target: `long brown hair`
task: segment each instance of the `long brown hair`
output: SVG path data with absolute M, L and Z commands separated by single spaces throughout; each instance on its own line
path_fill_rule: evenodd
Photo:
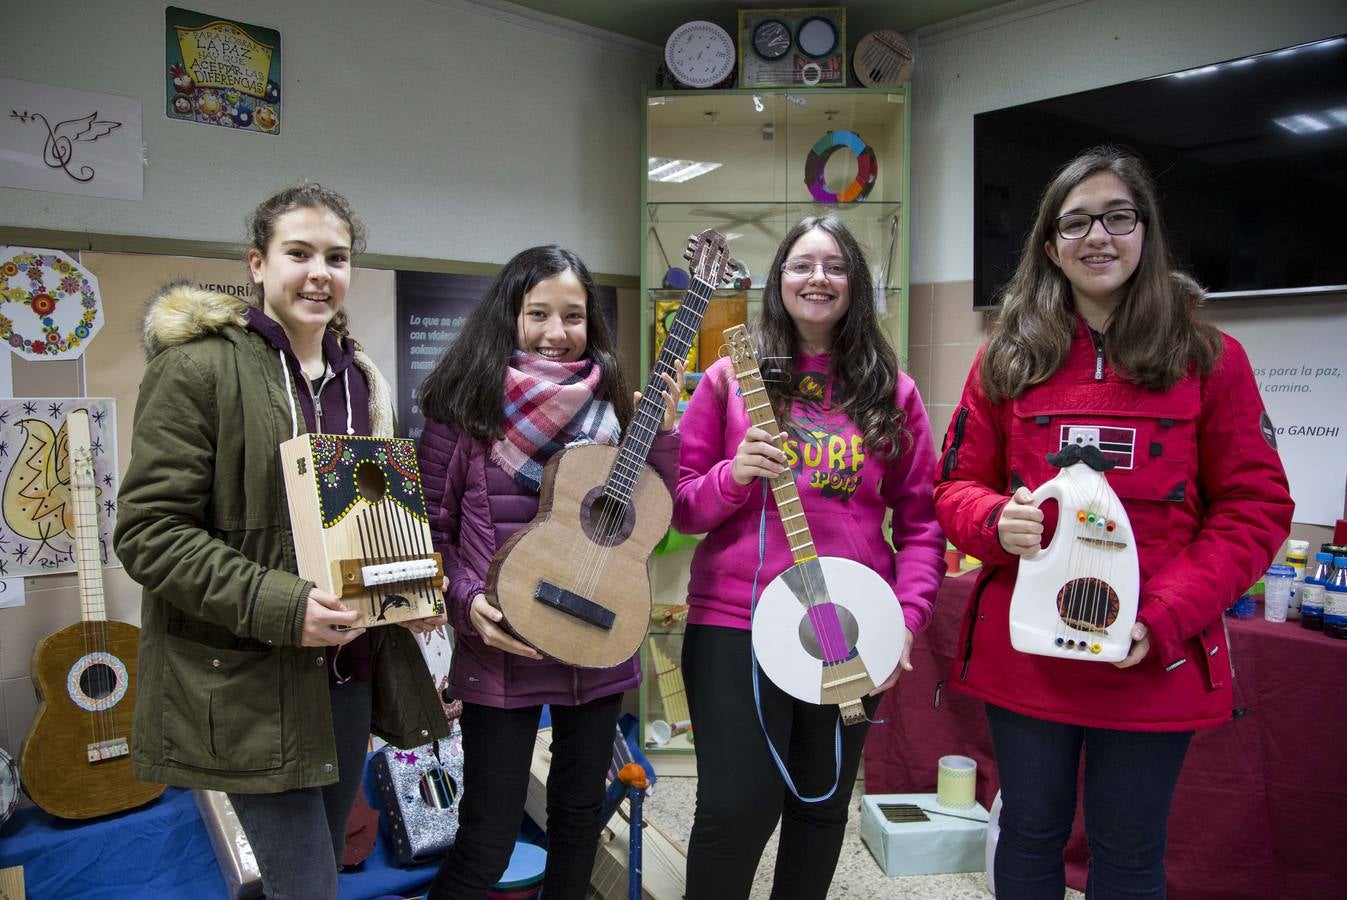
M 574 252 L 552 244 L 522 250 L 505 264 L 476 306 L 472 309 L 455 342 L 447 348 L 420 387 L 419 404 L 427 417 L 451 424 L 478 439 L 493 440 L 499 437 L 504 417 L 504 387 L 506 368 L 516 348 L 516 326 L 525 295 L 541 282 L 570 270 L 584 286 L 586 297 L 586 356 L 600 366 L 603 398 L 612 403 L 617 420 L 625 427 L 632 412 L 632 402 L 598 298 L 597 288 L 588 267 Z
M 767 274 L 761 308 L 756 327 L 759 352 L 781 375 L 763 381 L 780 423 L 791 424 L 790 405 L 798 397 L 795 361 L 800 351 L 799 331 L 784 304 L 781 291 L 781 267 L 797 240 L 811 230 L 820 229 L 833 237 L 850 269 L 848 308 L 834 330 L 830 360 L 835 400 L 862 433 L 867 449 L 884 459 L 896 458 L 911 438 L 905 422 L 905 412 L 894 404 L 899 369 L 898 358 L 881 329 L 875 311 L 873 282 L 861 247 L 846 226 L 834 216 L 807 217 L 790 230 L 780 244 Z
M 1104 351 L 1111 365 L 1126 379 L 1152 390 L 1168 389 L 1194 368 L 1204 375 L 1213 369 L 1223 344 L 1218 330 L 1193 315 L 1203 292 L 1189 276 L 1175 271 L 1156 198 L 1155 184 L 1141 159 L 1118 148 L 1105 146 L 1089 149 L 1066 164 L 1046 187 L 1013 278 L 1001 295 L 1001 311 L 981 359 L 980 376 L 985 394 L 993 401 L 1018 396 L 1028 387 L 1045 381 L 1064 363 L 1076 327 L 1071 285 L 1059 267 L 1048 256 L 1044 246 L 1055 238 L 1056 217 L 1068 194 L 1085 179 L 1102 172 L 1112 173 L 1130 190 L 1145 229 L 1139 262 L 1112 314 L 1104 339 Z
M 326 209 L 342 220 L 350 235 L 352 259 L 365 249 L 366 233 L 364 225 L 355 215 L 347 199 L 339 193 L 315 183 L 305 183 L 280 190 L 261 202 L 249 216 L 246 223 L 249 252 L 254 251 L 265 257 L 275 230 L 276 223 L 284 214 L 297 209 Z M 344 310 L 338 310 L 326 327 L 344 338 L 348 333 L 348 321 Z M 263 286 L 254 281 L 250 304 L 260 306 L 263 301 Z

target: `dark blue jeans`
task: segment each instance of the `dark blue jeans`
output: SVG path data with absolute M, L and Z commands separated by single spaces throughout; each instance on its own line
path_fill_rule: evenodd
M 1091 855 L 1086 893 L 1088 900 L 1164 898 L 1166 889 L 1164 858 L 1170 804 L 1192 732 L 1136 732 L 1074 726 L 1028 717 L 988 704 L 986 710 L 1001 780 L 1002 806 L 994 870 L 997 900 L 1060 900 L 1065 890 L 1064 850 L 1068 842 L 1076 807 L 1077 774 L 1082 746 L 1085 752 L 1084 810 L 1086 831 Z

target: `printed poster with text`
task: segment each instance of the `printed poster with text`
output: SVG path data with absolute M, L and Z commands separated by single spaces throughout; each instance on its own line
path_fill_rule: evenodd
M 166 10 L 166 55 L 165 60 L 166 110 L 168 118 L 278 135 L 281 127 L 281 62 L 279 31 L 169 6 Z

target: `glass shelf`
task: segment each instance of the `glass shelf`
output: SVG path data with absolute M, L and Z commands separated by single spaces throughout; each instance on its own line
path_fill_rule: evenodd
M 646 372 L 685 291 L 667 287 L 671 268 L 685 269 L 684 250 L 690 236 L 712 228 L 726 237 L 730 256 L 747 270 L 748 287 L 716 289 L 700 325 L 689 370 L 693 380 L 720 355 L 724 329 L 758 318 L 766 274 L 786 233 L 805 217 L 831 214 L 841 219 L 861 246 L 877 290 L 878 322 L 899 355 L 906 355 L 907 333 L 909 146 L 908 86 L 893 90 L 835 88 L 661 92 L 647 96 L 641 147 L 644 173 L 641 200 L 641 362 Z M 639 690 L 642 742 L 663 772 L 693 759 L 691 735 L 676 728 L 679 715 L 676 664 L 681 655 L 682 626 L 655 623 L 642 651 L 646 677 Z M 656 610 L 685 602 L 690 551 L 656 559 L 652 565 Z M 819 196 L 842 195 L 869 184 L 863 198 L 851 203 L 820 202 Z M 682 181 L 658 180 L 675 174 L 694 176 Z

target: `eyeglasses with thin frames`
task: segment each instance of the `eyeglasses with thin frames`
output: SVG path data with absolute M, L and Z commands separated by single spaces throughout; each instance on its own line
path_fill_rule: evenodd
M 806 278 L 812 276 L 816 269 L 821 268 L 826 278 L 837 280 L 848 278 L 850 274 L 850 265 L 843 259 L 830 259 L 817 262 L 806 258 L 792 258 L 786 260 L 780 268 L 783 273 L 800 278 Z
M 1108 234 L 1116 236 L 1131 234 L 1136 228 L 1140 220 L 1140 213 L 1136 208 L 1115 208 L 1099 214 L 1074 213 L 1058 217 L 1054 221 L 1057 232 L 1064 240 L 1076 240 L 1086 237 L 1092 229 L 1095 221 L 1100 221 Z

